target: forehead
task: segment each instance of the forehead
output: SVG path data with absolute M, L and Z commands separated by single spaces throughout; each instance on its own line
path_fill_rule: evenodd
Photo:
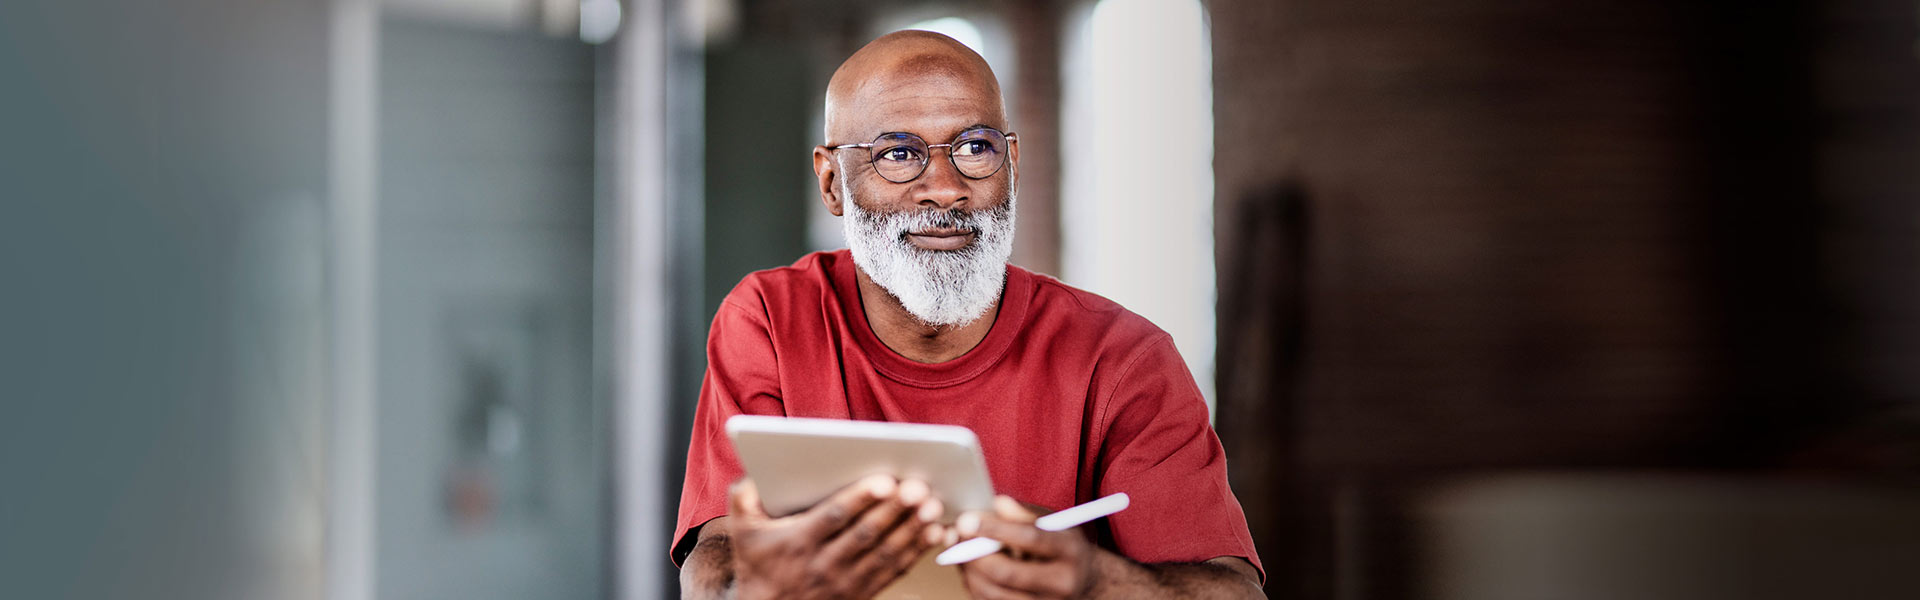
M 982 124 L 1004 130 L 1006 126 L 1004 110 L 995 85 L 949 71 L 908 69 L 889 73 L 872 79 L 860 86 L 844 115 L 848 133 L 864 141 L 884 133 L 897 132 L 913 133 L 931 141 L 944 141 L 971 127 Z

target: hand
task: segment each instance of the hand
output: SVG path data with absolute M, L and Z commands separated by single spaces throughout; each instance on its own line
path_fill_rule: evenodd
M 899 484 L 890 476 L 873 476 L 847 486 L 803 513 L 774 519 L 766 513 L 752 481 L 743 479 L 730 490 L 729 534 L 731 539 L 736 597 L 744 599 L 773 598 L 787 599 L 866 598 L 874 596 L 902 574 L 944 533 L 937 522 L 943 508 L 924 483 L 912 480 Z
M 967 513 L 955 525 L 962 537 L 987 537 L 1000 540 L 1010 553 L 998 553 L 961 565 L 963 582 L 973 597 L 992 600 L 1007 598 L 1085 598 L 1095 582 L 1095 560 L 1099 551 L 1078 531 L 1046 532 L 1032 525 L 1037 514 L 1005 496 L 996 497 L 993 514 Z

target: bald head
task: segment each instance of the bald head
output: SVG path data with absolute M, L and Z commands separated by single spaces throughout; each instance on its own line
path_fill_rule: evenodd
M 1006 130 L 1006 119 L 998 82 L 987 62 L 971 49 L 945 35 L 921 30 L 904 30 L 881 36 L 852 55 L 836 70 L 827 88 L 825 112 L 825 132 L 828 142 L 836 144 L 864 142 L 883 132 L 906 131 L 931 139 L 953 133 L 906 130 L 906 123 L 930 117 L 954 117 L 969 122 L 961 127 L 982 124 Z

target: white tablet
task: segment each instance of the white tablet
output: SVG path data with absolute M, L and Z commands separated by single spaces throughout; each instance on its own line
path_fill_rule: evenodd
M 888 474 L 900 479 L 917 479 L 927 483 L 946 508 L 941 522 L 950 524 L 964 510 L 990 510 L 994 492 L 977 438 L 971 430 L 961 426 L 743 415 L 729 418 L 725 427 L 747 475 L 754 481 L 768 514 L 778 517 L 803 511 L 847 485 L 872 474 Z

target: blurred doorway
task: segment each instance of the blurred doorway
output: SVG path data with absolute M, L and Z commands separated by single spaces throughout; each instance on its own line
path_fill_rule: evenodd
M 595 53 L 574 35 L 550 35 L 517 19 L 495 24 L 479 12 L 447 14 L 389 9 L 380 20 L 377 117 L 379 157 L 376 274 L 376 343 L 373 590 L 375 598 L 598 598 L 608 596 L 606 400 L 593 391 Z

